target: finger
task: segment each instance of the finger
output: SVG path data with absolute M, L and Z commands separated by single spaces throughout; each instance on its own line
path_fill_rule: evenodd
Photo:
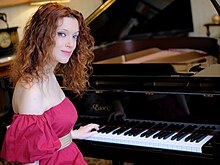
M 94 124 L 93 123 L 86 125 L 91 129 L 95 128 L 96 130 L 99 129 L 99 125 L 98 124 Z

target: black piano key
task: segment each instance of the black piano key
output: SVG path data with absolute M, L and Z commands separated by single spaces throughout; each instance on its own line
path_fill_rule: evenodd
M 200 141 L 208 135 L 206 134 L 200 133 L 196 133 L 195 136 L 190 139 L 190 142 L 195 142 Z
M 140 131 L 142 132 L 145 130 L 143 128 L 139 128 L 135 127 L 136 128 L 133 128 L 125 132 L 124 135 L 127 136 L 125 135 L 131 136 Z
M 167 132 L 167 133 L 163 135 L 164 136 L 160 138 L 163 138 L 164 140 L 168 138 L 177 132 L 173 131 L 170 131 L 172 132 Z
M 113 131 L 114 130 L 121 128 L 122 126 L 127 124 L 128 122 L 129 124 L 129 121 L 123 120 L 118 120 L 120 121 L 110 122 L 101 128 L 100 128 L 98 132 L 103 133 L 109 133 Z
M 184 125 L 182 124 L 178 124 L 174 126 L 176 127 L 175 128 L 169 132 L 170 133 L 164 135 L 163 138 L 164 139 L 166 139 L 170 137 L 174 134 L 180 131 L 184 128 Z
M 188 137 L 187 137 L 185 141 L 187 141 L 194 142 L 200 134 L 195 132 L 195 133 L 192 134 Z
M 118 129 L 118 127 L 116 126 L 106 126 L 98 130 L 98 132 L 103 133 L 108 133 L 116 129 Z
M 132 136 L 136 136 L 145 131 L 147 129 L 139 128 L 135 130 L 128 135 Z
M 195 131 L 187 137 L 185 138 L 185 142 L 191 141 L 189 142 L 194 142 L 196 137 L 200 134 L 197 133 L 198 130 Z
M 203 126 L 201 126 L 201 127 L 193 132 L 190 136 L 185 139 L 185 141 L 195 142 L 196 141 L 200 141 L 204 138 L 209 134 L 213 132 L 215 129 L 215 127 Z
M 198 142 L 199 142 L 207 136 L 207 135 L 212 133 L 215 129 L 214 127 L 204 126 L 201 127 L 201 128 L 196 131 L 194 136 L 190 139 L 190 142 L 195 142 L 193 141 Z
M 122 127 L 120 128 L 119 128 L 111 133 L 113 134 L 117 134 L 118 135 L 124 132 L 129 129 L 131 128 L 127 127 Z
M 186 137 L 184 141 L 186 142 L 190 141 L 193 142 L 192 138 L 194 137 L 191 135 L 187 137 Z
M 118 134 L 118 135 L 124 132 L 129 129 L 133 128 L 134 127 L 140 123 L 139 121 L 132 121 L 124 125 L 120 128 L 112 132 L 114 133 L 111 134 Z
M 189 125 L 185 127 L 181 130 L 175 135 L 172 137 L 171 136 L 171 140 L 177 140 L 178 141 L 185 137 L 194 131 L 197 127 L 196 125 Z
M 169 124 L 165 123 L 159 123 L 157 124 L 145 132 L 141 134 L 141 137 L 147 137 L 145 138 L 149 137 L 155 133 L 161 130 L 167 126 Z
M 152 137 L 154 138 L 158 138 L 164 133 L 161 131 L 159 132 Z
M 141 122 L 141 123 L 137 125 L 133 128 L 124 133 L 124 135 L 135 136 L 136 136 L 141 133 L 150 128 L 154 125 L 156 124 L 153 122 Z
M 188 133 L 184 133 L 184 132 L 180 134 L 179 134 L 177 138 L 176 136 L 176 140 L 179 141 L 188 135 L 190 134 Z
M 151 136 L 159 130 L 157 130 L 151 129 L 153 130 L 149 130 L 145 132 L 142 134 L 141 133 L 141 137 L 146 137 L 147 138 Z
M 180 124 L 170 124 L 170 125 L 166 127 L 158 133 L 153 136 L 153 138 L 157 138 L 159 139 L 163 138 L 165 139 L 169 137 L 173 134 L 175 133 L 184 127 L 184 125 Z
M 169 138 L 171 136 L 175 133 L 181 130 L 184 126 L 183 124 L 170 124 L 168 127 L 164 128 L 158 136 L 159 139 L 163 139 L 161 138 L 165 139 Z
M 201 134 L 197 137 L 196 142 L 197 143 L 198 143 L 204 139 L 207 135 L 203 134 Z

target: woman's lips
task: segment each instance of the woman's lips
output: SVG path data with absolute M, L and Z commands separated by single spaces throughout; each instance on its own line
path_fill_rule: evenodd
M 69 51 L 62 50 L 62 51 L 65 55 L 69 56 L 73 53 L 70 51 Z

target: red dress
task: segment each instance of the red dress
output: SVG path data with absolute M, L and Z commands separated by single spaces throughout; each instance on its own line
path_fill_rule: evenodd
M 73 141 L 69 146 L 58 151 L 61 146 L 59 138 L 60 138 L 69 133 L 72 129 L 77 119 L 77 113 L 75 108 L 71 101 L 66 97 L 61 103 L 53 107 L 41 115 L 14 114 L 12 123 L 8 129 L 5 137 L 0 156 L 4 159 L 11 162 L 15 162 L 28 163 L 33 162 L 39 159 L 40 165 L 85 165 L 87 164 L 78 148 Z

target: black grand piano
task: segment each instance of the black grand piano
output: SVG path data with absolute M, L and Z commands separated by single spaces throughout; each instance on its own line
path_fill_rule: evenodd
M 79 117 L 75 129 L 83 125 L 91 122 L 100 124 L 100 129 L 97 135 L 88 139 L 75 141 L 85 157 L 91 157 L 112 160 L 113 164 L 122 164 L 126 162 L 132 163 L 136 165 L 150 165 L 166 163 L 174 165 L 196 164 L 205 165 L 209 164 L 213 165 L 220 163 L 220 112 L 219 108 L 220 100 L 220 68 L 218 63 L 208 65 L 208 58 L 205 57 L 196 62 L 187 72 L 178 72 L 175 67 L 174 63 L 138 63 L 123 64 L 118 62 L 114 63 L 100 63 L 98 62 L 157 47 L 161 50 L 165 50 L 170 48 L 181 49 L 192 49 L 201 51 L 218 58 L 219 54 L 219 47 L 216 39 L 212 38 L 198 37 L 189 37 L 188 33 L 193 31 L 191 12 L 189 0 L 104 0 L 102 5 L 89 17 L 85 20 L 90 27 L 96 40 L 95 59 L 93 66 L 94 71 L 90 78 L 90 82 L 91 86 L 83 97 L 79 98 L 73 93 L 64 87 L 64 92 L 71 100 L 77 108 Z M 9 101 L 12 91 L 6 84 L 10 84 L 5 76 L 0 78 L 1 86 L 0 95 L 3 101 L 0 106 L 2 114 L 0 117 L 0 124 L 3 126 L 10 124 L 12 115 Z M 174 16 L 173 12 L 179 16 L 179 20 L 174 20 Z M 181 62 L 181 65 L 187 66 L 189 65 Z
M 141 0 L 137 1 L 127 0 L 110 1 L 103 1 L 103 5 L 90 17 L 86 19 L 96 40 L 95 59 L 93 66 L 94 71 L 90 78 L 91 87 L 82 98 L 77 98 L 69 89 L 64 89 L 65 92 L 75 105 L 78 111 L 79 117 L 78 121 L 74 129 L 91 122 L 100 124 L 100 129 L 98 134 L 88 139 L 75 141 L 84 155 L 84 156 L 111 160 L 115 164 L 123 164 L 123 162 L 128 162 L 136 164 L 160 164 L 165 163 L 178 165 L 193 164 L 219 164 L 220 154 L 220 113 L 219 109 L 220 97 L 220 68 L 218 63 L 203 67 L 202 63 L 206 63 L 205 59 L 199 60 L 194 67 L 195 70 L 190 70 L 187 72 L 178 72 L 172 63 L 131 63 L 123 64 L 119 61 L 112 63 L 101 63 L 104 61 L 155 47 L 164 50 L 171 48 L 180 49 L 186 48 L 204 51 L 208 54 L 218 58 L 219 52 L 219 47 L 216 39 L 212 38 L 194 37 L 187 36 L 193 29 L 190 18 L 191 12 L 190 5 L 190 1 L 173 0 L 163 1 Z M 174 11 L 177 13 L 182 21 L 174 21 L 172 16 Z M 173 20 L 176 24 L 174 27 Z
M 169 164 L 190 164 L 194 163 L 205 164 L 219 164 L 220 117 L 219 107 L 220 95 L 220 77 L 207 77 L 199 76 L 203 72 L 199 72 L 197 76 L 160 74 L 160 75 L 142 73 L 142 70 L 157 67 L 159 67 L 139 64 L 132 66 L 128 65 L 106 64 L 100 64 L 94 67 L 97 74 L 93 74 L 91 78 L 91 88 L 82 99 L 77 99 L 72 93 L 67 90 L 66 93 L 71 99 L 78 110 L 79 117 L 76 128 L 89 123 L 96 123 L 100 124 L 100 129 L 98 134 L 93 137 L 83 140 L 75 141 L 85 156 L 111 160 L 118 162 L 128 162 L 144 164 L 158 164 L 165 161 L 170 162 Z M 213 65 L 211 70 L 216 67 L 220 69 L 218 65 Z M 122 72 L 117 72 L 119 68 Z

